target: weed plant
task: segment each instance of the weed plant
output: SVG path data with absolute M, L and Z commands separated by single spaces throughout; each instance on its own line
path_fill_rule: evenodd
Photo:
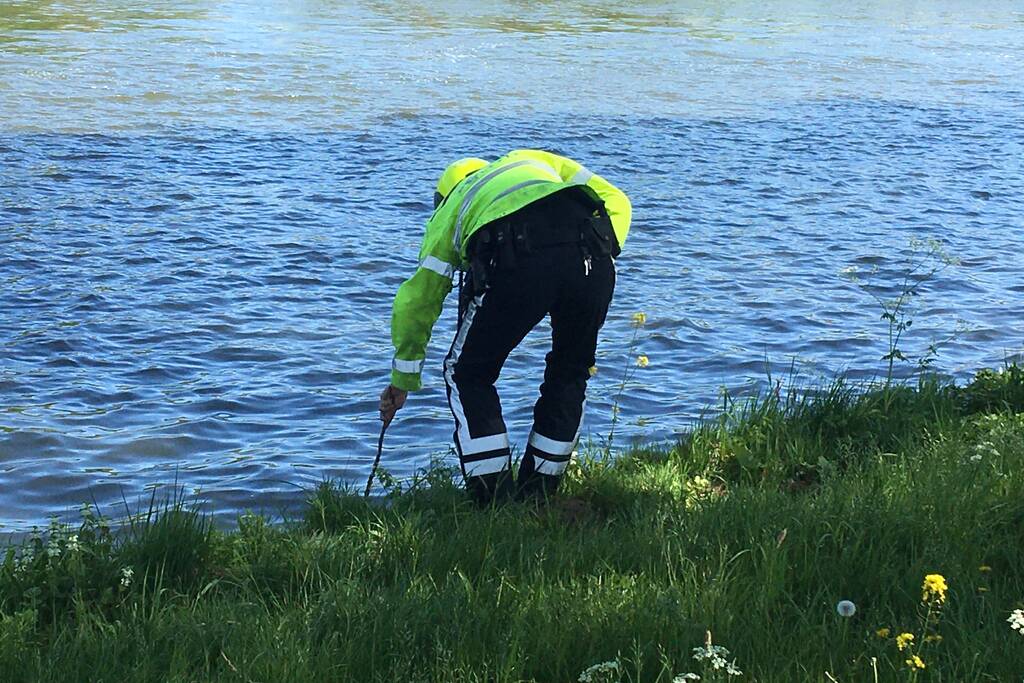
M 451 469 L 439 464 L 374 501 L 328 482 L 312 492 L 304 520 L 286 526 L 245 514 L 232 531 L 220 531 L 179 497 L 113 526 L 88 506 L 74 529 L 57 524 L 7 551 L 0 566 L 0 681 L 372 681 L 559 682 L 590 680 L 670 683 L 687 680 L 812 681 L 1020 681 L 1024 668 L 1024 371 L 1011 365 L 960 388 L 927 379 L 912 387 L 858 387 L 842 382 L 811 392 L 770 392 L 747 402 L 728 401 L 724 415 L 699 427 L 672 448 L 634 450 L 614 459 L 585 457 L 571 466 L 561 498 L 542 505 L 518 503 L 481 511 L 467 503 Z

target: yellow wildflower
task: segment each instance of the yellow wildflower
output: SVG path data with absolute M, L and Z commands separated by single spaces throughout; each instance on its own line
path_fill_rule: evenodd
M 632 317 L 632 323 L 634 327 L 641 327 L 645 325 L 646 321 L 646 314 L 643 312 L 635 312 Z
M 992 567 L 987 565 L 983 565 L 979 566 L 978 570 L 983 573 L 987 573 L 992 571 Z
M 877 636 L 884 639 L 889 637 L 891 633 L 889 627 L 884 627 L 877 630 L 876 633 Z
M 896 643 L 899 650 L 901 651 L 908 647 L 914 640 L 914 635 L 910 633 L 902 633 L 896 637 Z
M 943 637 L 937 633 L 932 635 L 927 635 L 924 639 L 926 643 L 938 643 L 942 641 Z
M 588 373 L 589 371 L 589 376 L 591 377 L 595 376 L 598 372 L 598 367 L 595 365 L 589 368 Z
M 638 367 L 643 368 L 647 367 L 649 364 L 649 360 L 646 355 L 640 354 L 642 355 L 637 356 L 636 363 Z
M 905 661 L 908 666 L 912 669 L 925 669 L 926 666 L 922 659 L 917 655 L 913 655 L 913 656 Z
M 939 574 L 930 574 L 925 577 L 922 587 L 922 601 L 927 602 L 934 600 L 940 603 L 944 602 L 946 598 L 946 592 L 948 587 L 943 576 Z

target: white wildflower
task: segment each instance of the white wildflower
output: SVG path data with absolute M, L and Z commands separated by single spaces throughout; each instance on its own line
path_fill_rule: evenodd
M 700 662 L 709 662 L 714 670 L 724 669 L 727 664 L 726 658 L 729 654 L 728 649 L 717 645 L 708 645 L 706 646 L 694 648 L 694 659 Z
M 123 588 L 127 588 L 131 585 L 134 573 L 133 568 L 129 567 L 123 567 L 121 570 L 121 585 Z
M 48 557 L 53 558 L 58 557 L 61 553 L 58 539 L 55 535 L 51 535 L 48 541 L 46 550 Z
M 28 568 L 33 559 L 33 555 L 30 550 L 26 549 L 22 553 L 15 557 L 14 564 L 14 568 L 17 573 Z
M 708 644 L 706 646 L 694 648 L 694 653 L 693 658 L 699 662 L 706 662 L 711 665 L 712 670 L 717 671 L 725 670 L 728 675 L 733 676 L 738 676 L 742 673 L 738 668 L 735 661 L 727 661 L 730 654 L 728 649 L 722 646 Z
M 856 611 L 856 606 L 852 601 L 846 600 L 842 600 L 837 604 L 836 609 L 838 614 L 843 617 L 852 617 Z
M 698 681 L 702 679 L 698 674 L 694 673 L 687 673 L 685 674 L 681 674 L 674 677 L 672 683 L 683 683 L 686 681 Z
M 67 541 L 67 550 L 71 552 L 78 552 L 81 548 L 79 541 L 78 535 L 71 535 Z
M 1018 609 L 1013 611 L 1007 621 L 1010 625 L 1011 629 L 1018 631 L 1022 635 L 1024 635 L 1024 610 Z
M 984 457 L 979 453 L 975 453 L 974 455 L 970 456 L 969 460 L 976 463 L 981 461 Z
M 599 683 L 603 681 L 618 681 L 619 662 L 616 660 L 609 661 L 593 665 L 589 667 L 581 673 L 578 679 L 579 683 Z

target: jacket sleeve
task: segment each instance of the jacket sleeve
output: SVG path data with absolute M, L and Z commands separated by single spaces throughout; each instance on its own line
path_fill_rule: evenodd
M 539 150 L 518 150 L 507 155 L 511 157 L 518 156 L 540 160 L 550 166 L 564 181 L 584 185 L 590 189 L 603 201 L 608 212 L 620 247 L 624 247 L 631 223 L 631 204 L 624 192 L 600 176 L 593 173 L 574 160 L 552 153 Z
M 452 288 L 451 276 L 454 271 L 455 254 L 445 231 L 430 221 L 420 254 L 420 262 L 416 272 L 399 287 L 393 306 L 391 325 L 391 334 L 395 353 L 392 364 L 391 384 L 397 388 L 409 391 L 417 391 L 422 387 L 421 374 L 432 329 L 440 315 L 444 300 Z

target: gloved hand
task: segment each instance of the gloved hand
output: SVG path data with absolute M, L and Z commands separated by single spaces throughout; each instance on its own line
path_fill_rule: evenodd
M 408 396 L 408 392 L 389 385 L 381 394 L 379 407 L 380 413 L 380 419 L 384 422 L 385 428 L 393 420 L 397 411 L 403 407 Z

